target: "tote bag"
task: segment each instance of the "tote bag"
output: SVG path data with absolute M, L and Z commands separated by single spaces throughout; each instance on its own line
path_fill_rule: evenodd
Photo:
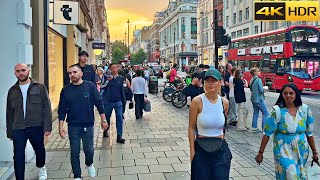
M 308 180 L 320 180 L 320 167 L 317 163 L 313 164 L 315 162 L 312 162 L 311 165 L 307 166 L 307 174 Z

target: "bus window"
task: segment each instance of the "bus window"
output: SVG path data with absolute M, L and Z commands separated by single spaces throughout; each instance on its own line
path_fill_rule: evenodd
M 270 62 L 272 62 L 268 59 L 264 59 L 266 60 L 263 60 L 262 64 L 262 68 L 261 71 L 266 72 L 270 72 Z
M 319 42 L 319 33 L 316 29 L 310 28 L 293 28 L 295 29 L 291 30 L 292 42 Z
M 284 33 L 281 33 L 276 36 L 276 41 L 277 43 L 281 43 L 285 41 L 285 37 Z
M 250 65 L 249 63 L 250 67 L 249 65 L 250 69 L 255 68 L 259 68 L 260 70 L 260 64 L 258 60 L 254 60 L 256 61 L 250 61 Z
M 238 42 L 234 42 L 233 44 L 233 48 L 236 49 L 238 48 L 238 44 L 240 44 Z
M 246 47 L 246 43 L 244 42 L 247 40 L 243 40 L 239 41 L 239 48 L 245 48 Z
M 274 44 L 275 42 L 275 36 L 273 35 L 269 35 L 271 36 L 267 36 L 266 39 L 266 44 Z
M 255 46 L 259 46 L 259 38 L 256 38 L 252 39 L 252 45 Z
M 265 37 L 260 37 L 260 45 L 265 45 Z

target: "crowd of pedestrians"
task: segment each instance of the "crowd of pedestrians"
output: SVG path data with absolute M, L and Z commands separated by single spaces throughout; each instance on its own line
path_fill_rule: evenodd
M 243 77 L 241 69 L 233 67 L 227 63 L 225 71 L 222 66 L 217 70 L 205 65 L 199 65 L 198 71 L 193 73 L 191 84 L 182 91 L 192 99 L 189 109 L 189 124 L 188 133 L 190 149 L 191 173 L 191 180 L 229 179 L 232 155 L 225 137 L 226 129 L 228 125 L 236 126 L 238 131 L 258 132 L 258 123 L 259 111 L 262 112 L 262 126 L 263 136 L 256 160 L 259 165 L 263 160 L 263 154 L 270 137 L 274 137 L 274 154 L 276 179 L 307 179 L 306 172 L 306 164 L 309 154 L 309 147 L 312 149 L 313 161 L 318 162 L 318 155 L 313 136 L 313 128 L 314 120 L 310 108 L 302 102 L 300 93 L 294 84 L 287 84 L 283 86 L 278 99 L 269 114 L 265 104 L 264 90 L 258 68 L 252 68 L 250 72 L 252 77 L 249 83 Z M 134 100 L 135 114 L 137 120 L 142 118 L 144 105 L 147 100 L 147 88 L 148 79 L 152 73 L 150 69 L 138 70 L 134 71 L 130 68 L 119 69 L 119 64 L 112 64 L 96 67 L 98 66 L 87 65 L 88 53 L 79 52 L 79 63 L 72 65 L 68 68 L 68 75 L 64 79 L 65 86 L 61 91 L 58 109 L 59 131 L 60 138 L 66 138 L 67 131 L 70 144 L 70 157 L 72 170 L 75 180 L 80 180 L 82 177 L 80 157 L 81 143 L 85 156 L 85 164 L 89 177 L 96 177 L 96 171 L 94 165 L 94 134 L 95 128 L 94 106 L 98 110 L 101 120 L 101 126 L 105 138 L 109 137 L 108 133 L 111 115 L 114 109 L 116 115 L 117 143 L 125 143 L 123 136 L 123 123 L 127 100 L 132 108 Z M 6 115 L 7 129 L 7 137 L 13 141 L 14 151 L 14 166 L 16 180 L 25 180 L 25 149 L 27 141 L 29 140 L 36 154 L 36 165 L 39 169 L 39 180 L 47 179 L 46 156 L 44 144 L 44 137 L 50 135 L 52 130 L 52 114 L 50 100 L 45 86 L 30 77 L 30 70 L 26 64 L 17 64 L 14 68 L 14 73 L 18 81 L 8 90 Z M 248 110 L 246 104 L 246 97 L 244 88 L 250 87 L 251 93 L 250 99 L 253 106 L 253 115 L 251 127 L 248 127 L 247 120 Z M 175 71 L 178 67 L 174 65 L 170 77 L 171 82 L 180 79 Z M 65 120 L 68 125 L 68 131 L 65 130 Z

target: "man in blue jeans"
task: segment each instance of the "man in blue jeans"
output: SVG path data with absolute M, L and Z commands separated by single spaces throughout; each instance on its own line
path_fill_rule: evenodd
M 102 96 L 105 109 L 105 113 L 108 124 L 110 124 L 110 120 L 113 109 L 115 110 L 116 116 L 117 140 L 118 143 L 124 143 L 125 139 L 122 138 L 123 130 L 123 119 L 122 115 L 123 109 L 123 103 L 124 104 L 126 100 L 124 90 L 124 77 L 120 76 L 118 73 L 119 69 L 117 64 L 113 63 L 109 65 L 109 67 L 111 71 L 111 75 L 107 75 L 107 80 L 104 84 L 100 85 L 103 90 L 103 92 Z M 108 133 L 106 129 L 103 134 L 103 137 L 108 137 Z
M 36 165 L 39 169 L 39 180 L 43 180 L 47 179 L 47 171 L 45 165 L 46 154 L 44 144 L 44 136 L 50 136 L 52 128 L 52 113 L 50 100 L 45 86 L 37 82 L 29 77 L 30 71 L 26 64 L 17 64 L 14 69 L 14 72 L 18 80 L 9 90 L 7 100 L 6 122 L 7 130 L 7 137 L 13 141 L 14 151 L 14 162 L 15 176 L 16 180 L 25 180 L 25 149 L 27 140 L 29 140 L 36 154 Z
M 251 99 L 254 111 L 253 113 L 252 124 L 252 129 L 249 131 L 253 132 L 257 132 L 258 131 L 258 127 L 257 127 L 259 115 L 259 110 L 261 111 L 263 116 L 262 119 L 262 131 L 266 122 L 266 121 L 269 114 L 264 101 L 264 91 L 261 79 L 257 76 L 260 76 L 260 70 L 257 68 L 252 68 L 250 72 L 252 76 L 252 78 L 250 81 L 250 85 L 249 85 L 251 92 Z
M 108 124 L 106 121 L 102 99 L 94 83 L 87 81 L 81 79 L 83 73 L 79 65 L 73 65 L 68 68 L 68 73 L 72 83 L 64 87 L 61 92 L 60 96 L 60 100 L 58 110 L 59 120 L 59 133 L 62 138 L 65 138 L 64 121 L 67 115 L 69 139 L 70 142 L 71 156 L 70 155 L 72 169 L 74 176 L 75 180 L 81 180 L 80 151 L 80 144 L 82 139 L 83 148 L 85 155 L 85 163 L 87 167 L 89 177 L 95 177 L 96 173 L 95 169 L 93 165 L 94 149 L 94 106 L 96 106 L 99 112 L 101 119 L 101 125 L 103 129 L 108 129 Z

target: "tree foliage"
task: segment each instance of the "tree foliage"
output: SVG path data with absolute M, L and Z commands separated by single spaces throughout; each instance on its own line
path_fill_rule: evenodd
M 117 40 L 113 42 L 111 46 L 112 50 L 112 52 L 117 48 L 118 48 L 123 51 L 124 54 L 128 54 L 128 46 L 123 43 L 125 42 Z
M 139 49 L 136 53 L 131 54 L 131 59 L 130 61 L 132 65 L 136 65 L 141 64 L 145 61 L 147 57 L 146 54 L 143 49 Z
M 112 56 L 112 63 L 118 63 L 119 61 L 124 59 L 124 55 L 123 51 L 119 48 L 115 48 L 113 51 Z

